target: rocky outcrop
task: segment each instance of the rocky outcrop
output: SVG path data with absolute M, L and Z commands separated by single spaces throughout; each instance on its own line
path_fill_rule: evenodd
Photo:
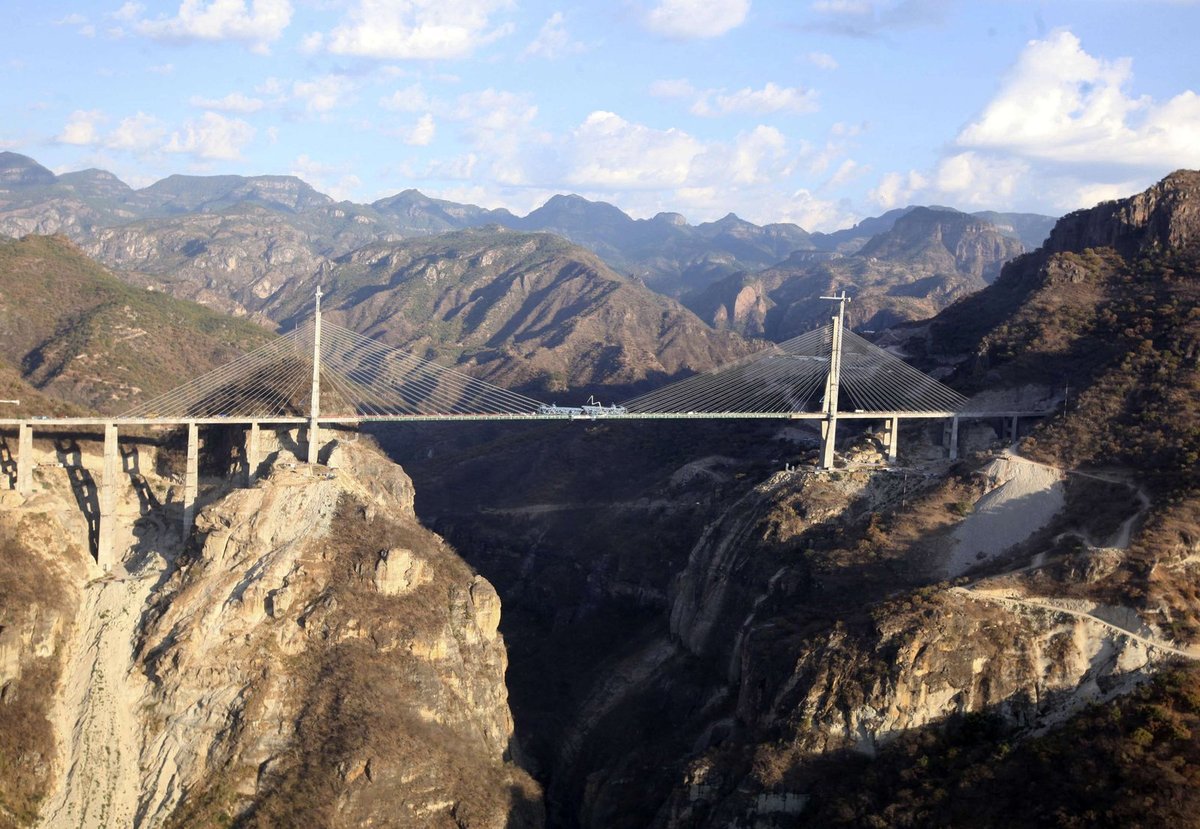
M 797 251 L 782 262 L 756 273 L 739 273 L 714 282 L 704 290 L 684 297 L 685 304 L 714 326 L 779 341 L 799 334 L 828 321 L 828 312 L 819 298 L 846 290 L 854 300 L 847 310 L 849 325 L 877 329 L 906 320 L 924 318 L 996 278 L 1002 265 L 1024 250 L 1019 242 L 1005 235 L 988 222 L 957 211 L 917 207 L 902 214 L 887 231 L 874 236 L 854 254 Z
M 511 759 L 513 728 L 504 681 L 507 658 L 499 633 L 500 601 L 494 589 L 414 517 L 412 484 L 404 472 L 362 442 L 334 445 L 324 467 L 277 462 L 291 439 L 276 444 L 263 433 L 268 477 L 245 490 L 224 478 L 202 482 L 205 503 L 188 546 L 181 550 L 169 510 L 173 453 L 142 441 L 136 487 L 120 486 L 117 542 L 127 555 L 109 577 L 103 579 L 78 542 L 89 530 L 73 501 L 71 480 L 92 480 L 62 469 L 39 470 L 32 499 L 7 494 L 0 526 L 5 555 L 0 563 L 0 720 L 6 757 L 21 757 L 22 770 L 0 767 L 0 792 L 12 825 L 205 826 L 236 820 L 248 826 L 444 826 L 501 828 L 541 826 L 540 790 Z M 94 470 L 101 464 L 89 443 L 68 468 Z
M 1077 211 L 1066 216 L 1057 223 L 1047 242 L 1047 252 L 1073 251 L 1080 252 L 1088 248 L 1112 247 L 1126 258 L 1141 253 L 1183 249 L 1200 241 L 1200 171 L 1178 170 L 1142 193 L 1125 199 L 1106 202 L 1089 209 Z

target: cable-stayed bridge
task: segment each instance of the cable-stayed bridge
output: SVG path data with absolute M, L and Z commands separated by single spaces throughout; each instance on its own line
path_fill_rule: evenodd
M 184 481 L 184 532 L 190 532 L 198 486 L 198 428 L 202 423 L 246 426 L 247 469 L 256 469 L 261 426 L 304 426 L 308 463 L 317 463 L 323 425 L 375 422 L 600 419 L 778 419 L 819 421 L 822 435 L 821 467 L 832 469 L 838 419 L 873 419 L 886 421 L 885 442 L 889 461 L 896 459 L 900 418 L 946 420 L 946 441 L 951 459 L 957 456 L 958 419 L 966 417 L 1006 418 L 1016 436 L 1016 418 L 1047 412 L 970 412 L 965 397 L 843 326 L 845 295 L 825 298 L 840 302 L 829 325 L 759 351 L 731 364 L 670 384 L 617 405 L 561 406 L 540 401 L 394 348 L 322 319 L 318 289 L 313 318 L 265 346 L 112 418 L 0 419 L 0 426 L 17 426 L 16 489 L 26 495 L 32 491 L 33 431 L 65 427 L 103 427 L 104 462 L 99 499 L 100 524 L 96 558 L 107 568 L 111 554 L 111 515 L 114 508 L 119 428 L 133 426 L 187 426 L 187 460 Z

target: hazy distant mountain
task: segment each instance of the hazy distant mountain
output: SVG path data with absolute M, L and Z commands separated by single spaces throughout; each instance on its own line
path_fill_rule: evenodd
M 1020 214 L 989 214 L 1006 223 L 1003 228 L 949 209 L 908 208 L 893 211 L 833 234 L 810 234 L 794 224 L 755 225 L 731 214 L 717 221 L 691 225 L 680 214 L 662 213 L 650 219 L 633 219 L 615 206 L 574 195 L 557 195 L 526 216 L 431 198 L 411 189 L 368 205 L 337 202 L 292 176 L 173 176 L 136 191 L 105 171 L 88 170 L 57 176 L 27 156 L 0 152 L 0 237 L 63 232 L 129 281 L 241 316 L 280 306 L 299 283 L 338 267 L 342 259 L 367 245 L 388 244 L 485 226 L 552 233 L 589 249 L 614 270 L 666 295 L 687 296 L 687 304 L 715 325 L 751 335 L 783 336 L 806 328 L 826 314 L 819 294 L 843 287 L 858 293 L 851 320 L 870 327 L 931 314 L 958 296 L 982 286 L 997 265 L 1019 250 L 1005 235 L 1037 236 L 1048 218 Z
M 994 225 L 965 213 L 943 209 L 911 208 L 896 217 L 890 229 L 873 237 L 852 255 L 829 252 L 797 252 L 782 263 L 758 272 L 735 274 L 683 299 L 686 305 L 714 326 L 780 341 L 825 323 L 831 307 L 818 298 L 845 290 L 854 298 L 848 309 L 848 324 L 858 328 L 879 328 L 906 320 L 928 317 L 957 298 L 983 287 L 997 275 L 1002 264 L 1022 252 L 1021 243 L 999 232 Z
M 413 188 L 375 202 L 371 206 L 379 213 L 392 219 L 395 223 L 396 228 L 407 235 L 433 234 L 493 223 L 506 224 L 517 221 L 515 216 L 506 210 L 492 210 L 428 197 Z
M 812 233 L 811 238 L 814 246 L 820 250 L 847 253 L 856 253 L 873 238 L 892 229 L 897 220 L 918 208 L 916 204 L 888 211 L 876 217 L 868 217 L 852 227 L 828 233 Z M 1026 250 L 1036 249 L 1044 242 L 1057 218 L 1040 214 L 981 211 L 970 214 L 994 225 L 998 231 L 1004 235 L 1018 240 Z M 926 209 L 960 212 L 948 207 L 930 206 Z
M 551 234 L 526 234 L 492 227 L 462 231 L 431 238 L 367 245 L 334 261 L 319 276 L 328 318 L 361 333 L 465 369 L 471 373 L 509 387 L 547 395 L 573 388 L 619 387 L 622 392 L 654 380 L 711 368 L 747 353 L 754 347 L 734 333 L 713 330 L 682 306 L 611 270 L 596 255 Z M 270 298 L 261 309 L 286 324 L 308 316 L 316 276 Z
M 18 237 L 27 233 L 66 233 L 114 267 L 127 267 L 126 257 L 109 259 L 112 247 L 91 238 L 120 226 L 123 239 L 133 233 L 127 224 L 157 220 L 153 230 L 177 236 L 195 231 L 192 247 L 213 248 L 214 242 L 203 230 L 208 224 L 187 217 L 216 214 L 240 217 L 249 237 L 281 222 L 292 226 L 312 256 L 339 256 L 353 248 L 349 240 L 411 238 L 494 224 L 517 230 L 554 233 L 593 250 L 615 269 L 641 279 L 661 293 L 676 294 L 695 289 L 731 272 L 764 268 L 788 256 L 794 250 L 812 247 L 808 234 L 796 225 L 778 224 L 760 227 L 731 215 L 719 221 L 692 226 L 679 214 L 661 214 L 649 220 L 635 220 L 614 206 L 573 195 L 555 196 L 526 216 L 428 197 L 412 189 L 367 205 L 335 201 L 293 176 L 174 176 L 135 191 L 107 172 L 90 170 L 56 176 L 29 157 L 0 152 L 0 234 Z M 279 215 L 274 219 L 250 208 L 264 208 Z M 184 220 L 173 225 L 161 220 Z

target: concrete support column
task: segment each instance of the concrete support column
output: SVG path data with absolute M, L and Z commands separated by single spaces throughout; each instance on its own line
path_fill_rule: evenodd
M 888 463 L 895 463 L 897 459 L 899 419 L 898 417 L 891 417 L 888 421 L 886 436 L 886 452 Z
M 1010 440 L 1010 444 L 1015 444 L 1019 438 L 1018 415 L 1013 415 L 1011 419 Z
M 33 434 L 32 425 L 28 423 L 19 424 L 16 489 L 23 497 L 32 494 L 32 481 L 34 464 L 33 457 Z
M 252 487 L 256 479 L 259 464 L 260 444 L 260 424 L 255 420 L 251 425 L 246 434 L 245 453 L 245 486 Z
M 198 490 L 198 425 L 193 421 L 187 423 L 187 448 L 183 504 L 183 517 L 182 536 L 185 542 L 189 537 L 191 533 L 195 515 L 195 507 Z
M 117 502 L 117 481 L 119 465 L 118 438 L 118 429 L 114 423 L 105 423 L 103 459 L 99 496 L 99 519 L 97 543 L 97 563 L 103 571 L 110 571 L 115 563 L 114 537 Z
M 952 417 L 948 429 L 948 456 L 950 460 L 956 460 L 958 457 L 958 434 L 959 422 L 957 417 Z
M 845 299 L 843 295 L 838 316 L 832 318 L 830 365 L 825 390 L 825 406 L 826 420 L 824 424 L 821 457 L 821 469 L 832 469 L 834 465 L 834 453 L 836 441 L 836 435 L 842 342 L 842 318 Z

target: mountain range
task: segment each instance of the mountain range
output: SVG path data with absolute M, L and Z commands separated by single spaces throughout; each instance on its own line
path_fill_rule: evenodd
M 658 292 L 675 297 L 697 293 L 716 280 L 741 272 L 754 272 L 784 262 L 797 251 L 818 251 L 851 255 L 914 208 L 898 209 L 833 234 L 811 234 L 793 223 L 755 225 L 730 214 L 717 221 L 691 225 L 678 213 L 661 213 L 649 219 L 633 219 L 615 206 L 574 195 L 557 195 L 526 216 L 431 198 L 411 189 L 368 205 L 336 201 L 292 176 L 173 176 L 136 191 L 108 172 L 93 169 L 56 175 L 27 156 L 5 151 L 0 154 L 0 235 L 65 233 L 108 266 L 163 274 L 192 266 L 213 274 L 212 291 L 193 297 L 231 312 L 247 312 L 254 303 L 243 296 L 220 299 L 221 271 L 240 272 L 239 281 L 247 284 L 265 276 L 274 285 L 371 242 L 392 242 L 489 225 L 527 232 L 551 232 L 592 251 L 616 271 L 640 280 Z M 1044 239 L 1054 219 L 1033 214 L 990 214 L 975 216 L 1031 250 Z

